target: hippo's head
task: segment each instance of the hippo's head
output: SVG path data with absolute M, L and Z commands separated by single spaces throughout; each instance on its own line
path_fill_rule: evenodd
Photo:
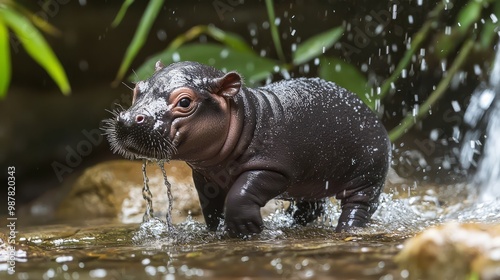
M 178 159 L 189 161 L 202 161 L 217 154 L 225 142 L 231 126 L 231 98 L 241 90 L 241 77 L 235 72 L 224 73 L 212 67 L 193 62 L 178 62 L 165 67 L 157 61 L 155 72 L 151 78 L 137 83 L 133 92 L 132 106 L 126 110 L 114 113 L 114 118 L 106 120 L 105 131 L 113 151 L 129 158 L 141 158 L 161 160 Z

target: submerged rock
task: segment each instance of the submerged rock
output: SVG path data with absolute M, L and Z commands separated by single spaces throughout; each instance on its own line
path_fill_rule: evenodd
M 404 248 L 396 257 L 396 262 L 398 262 L 402 268 L 408 270 L 410 279 L 500 279 L 500 229 L 500 225 L 448 223 L 437 227 L 431 228 L 410 239 L 405 243 Z
M 141 223 L 146 207 L 146 203 L 142 196 L 143 180 L 141 170 L 142 163 L 138 161 L 119 160 L 102 163 L 88 169 L 84 173 L 77 181 L 66 198 L 62 202 L 57 212 L 59 218 L 67 219 L 113 217 L 124 223 Z M 164 165 L 172 187 L 173 201 L 173 209 L 172 216 L 174 223 L 184 220 L 189 213 L 195 218 L 201 218 L 201 213 L 198 198 L 192 181 L 190 168 L 185 163 L 173 161 Z M 167 192 L 162 174 L 157 164 L 148 164 L 147 169 L 149 184 L 153 197 L 154 216 L 164 218 L 168 207 L 168 201 Z

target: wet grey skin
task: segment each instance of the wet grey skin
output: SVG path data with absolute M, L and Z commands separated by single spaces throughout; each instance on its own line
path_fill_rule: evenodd
M 178 62 L 165 67 L 157 62 L 155 74 L 149 79 L 136 84 L 133 103 L 129 109 L 115 113 L 115 118 L 107 120 L 106 133 L 113 151 L 131 159 L 142 158 L 157 160 L 184 160 L 191 168 L 206 224 L 210 230 L 216 230 L 223 219 L 228 233 L 232 236 L 244 236 L 260 233 L 263 228 L 260 210 L 269 200 L 276 198 L 294 201 L 295 206 L 288 209 L 297 224 L 305 225 L 322 215 L 324 199 L 334 196 L 341 201 L 342 212 L 335 231 L 340 232 L 365 226 L 378 205 L 378 201 L 390 163 L 391 149 L 387 133 L 373 112 L 355 95 L 333 83 L 316 78 L 291 79 L 256 88 L 245 87 L 241 76 L 235 72 L 225 73 L 212 67 L 193 62 Z

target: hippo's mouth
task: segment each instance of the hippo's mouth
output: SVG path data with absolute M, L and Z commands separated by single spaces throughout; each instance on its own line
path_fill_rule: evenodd
M 155 129 L 130 129 L 119 124 L 117 120 L 117 112 L 112 112 L 115 117 L 103 121 L 102 129 L 104 130 L 104 135 L 106 135 L 113 152 L 121 155 L 126 158 L 131 159 L 165 160 L 170 160 L 177 150 L 176 145 L 177 136 L 172 140 L 166 135 Z

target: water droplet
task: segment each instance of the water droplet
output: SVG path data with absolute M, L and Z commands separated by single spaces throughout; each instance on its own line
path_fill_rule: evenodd
M 441 63 L 441 68 L 443 72 L 446 72 L 446 67 L 447 63 L 446 60 L 442 60 Z
M 451 26 L 446 26 L 445 29 L 445 35 L 450 35 L 451 34 L 451 30 L 452 30 Z
M 435 129 L 431 130 L 429 138 L 434 141 L 437 141 L 439 136 L 439 131 L 438 129 Z
M 227 49 L 223 49 L 220 54 L 220 57 L 223 58 L 227 58 L 229 54 L 229 50 Z
M 478 64 L 474 64 L 474 73 L 479 76 L 482 72 L 481 68 Z
M 180 54 L 177 52 L 176 52 L 172 54 L 172 60 L 175 62 L 177 62 L 181 60 Z
M 161 29 L 159 30 L 158 30 L 156 34 L 158 39 L 161 41 L 166 41 L 167 37 L 167 34 L 165 30 Z
M 420 67 L 421 69 L 421 71 L 426 71 L 428 69 L 427 64 L 425 59 L 422 59 Z
M 80 60 L 79 65 L 78 63 L 80 70 L 84 72 L 88 70 L 89 66 L 88 62 L 85 60 Z
M 459 103 L 455 100 L 454 99 L 451 103 L 454 111 L 457 112 L 461 111 L 461 108 Z
M 492 19 L 493 23 L 497 23 L 498 19 L 496 15 L 492 13 L 491 15 L 490 13 L 490 18 Z
M 484 110 L 488 109 L 493 101 L 495 94 L 492 90 L 488 89 L 487 89 L 480 95 L 479 102 L 479 106 Z

